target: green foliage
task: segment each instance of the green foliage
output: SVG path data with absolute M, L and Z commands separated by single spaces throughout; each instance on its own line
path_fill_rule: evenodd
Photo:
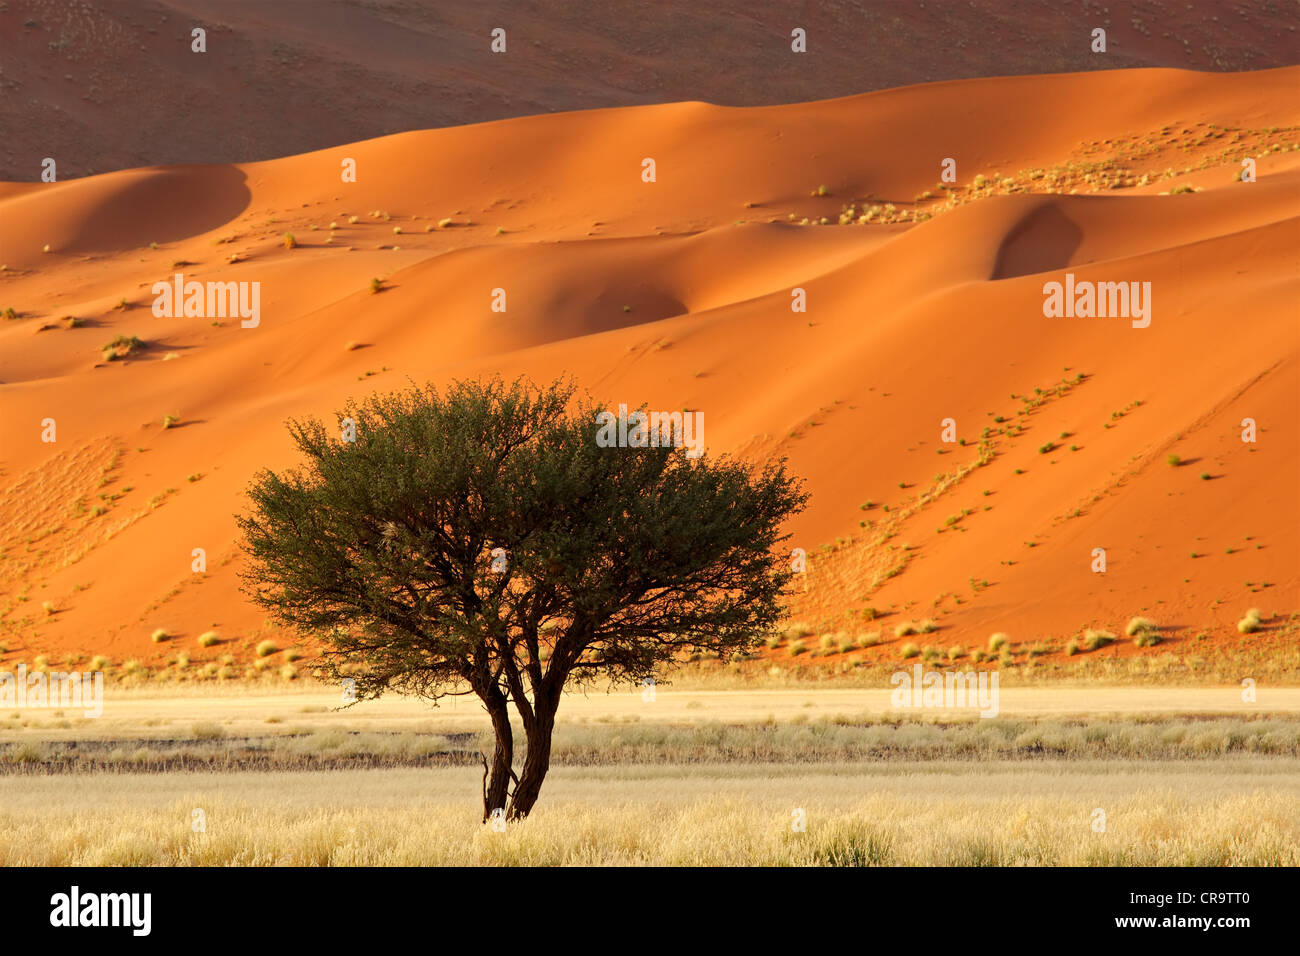
M 323 645 L 319 666 L 332 677 L 351 677 L 361 700 L 393 690 L 430 698 L 472 689 L 493 713 L 500 748 L 510 728 L 495 721 L 509 700 L 520 712 L 533 755 L 534 730 L 548 746 L 551 723 L 564 686 L 598 680 L 641 681 L 691 653 L 728 657 L 755 650 L 780 619 L 782 596 L 792 576 L 780 548 L 782 525 L 808 498 L 780 461 L 758 469 L 726 457 L 688 459 L 679 448 L 601 448 L 596 442 L 596 406 L 576 399 L 573 385 L 559 381 L 539 391 L 521 381 L 492 380 L 374 395 L 347 405 L 339 415 L 355 421 L 355 442 L 318 420 L 291 421 L 288 430 L 306 462 L 296 470 L 258 473 L 249 489 L 252 511 L 238 519 L 251 562 L 243 578 L 247 592 L 278 621 L 316 636 Z M 541 786 L 526 769 L 515 794 Z

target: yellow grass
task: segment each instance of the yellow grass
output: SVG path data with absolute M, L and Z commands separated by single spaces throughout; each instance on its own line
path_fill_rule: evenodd
M 888 693 L 811 688 L 752 691 L 659 688 L 650 700 L 638 689 L 570 695 L 561 707 L 552 768 L 533 816 L 499 834 L 481 824 L 478 752 L 490 746 L 487 720 L 473 699 L 448 700 L 439 708 L 396 697 L 340 710 L 340 696 L 316 686 L 253 696 L 197 686 L 159 697 L 155 688 L 117 688 L 107 697 L 102 718 L 38 709 L 0 711 L 0 865 L 780 864 L 997 865 L 1300 865 L 1300 689 L 1261 689 L 1258 703 L 1244 704 L 1237 688 L 1020 688 L 1002 691 L 1002 715 L 995 721 L 944 711 L 890 712 Z M 1097 809 L 1106 812 L 1106 832 L 1092 830 Z M 206 830 L 193 831 L 194 809 L 203 810 Z M 791 828 L 798 810 L 807 818 L 806 833 Z
M 482 772 L 475 768 L 317 773 L 108 775 L 74 789 L 61 777 L 0 777 L 0 865 L 342 865 L 513 864 L 811 865 L 824 864 L 963 865 L 1295 865 L 1300 862 L 1300 761 L 1247 759 L 1180 765 L 1156 762 L 863 764 L 828 767 L 742 765 L 635 768 L 560 768 L 552 772 L 534 816 L 499 833 L 482 825 L 474 800 Z M 192 832 L 195 808 L 205 811 L 206 832 Z M 1097 808 L 1106 811 L 1106 832 L 1093 832 Z M 797 809 L 806 814 L 806 833 L 792 829 Z

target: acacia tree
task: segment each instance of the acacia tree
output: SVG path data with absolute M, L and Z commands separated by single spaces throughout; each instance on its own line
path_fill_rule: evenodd
M 249 487 L 253 510 L 238 520 L 250 558 L 244 587 L 275 619 L 319 638 L 325 673 L 354 680 L 359 701 L 393 690 L 435 700 L 448 694 L 477 694 L 491 719 L 496 749 L 484 768 L 483 817 L 500 808 L 513 820 L 532 810 L 548 769 L 556 714 L 565 687 L 597 680 L 644 682 L 692 651 L 714 651 L 724 659 L 750 649 L 776 621 L 791 572 L 776 550 L 785 518 L 802 509 L 807 496 L 779 461 L 757 469 L 730 458 L 689 458 L 673 447 L 602 448 L 596 441 L 596 409 L 564 381 L 542 389 L 494 380 L 380 395 L 346 405 L 340 419 L 345 435 L 315 419 L 289 421 L 289 430 L 306 464 L 280 474 L 264 469 Z M 516 775 L 512 704 L 527 738 L 522 770 Z

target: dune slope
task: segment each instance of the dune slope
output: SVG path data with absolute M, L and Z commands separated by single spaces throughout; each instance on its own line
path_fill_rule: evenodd
M 942 83 L 789 106 L 737 109 L 687 103 L 550 115 L 391 136 L 261 163 L 138 169 L 53 184 L 0 186 L 0 334 L 0 633 L 10 659 L 44 652 L 158 660 L 177 646 L 149 641 L 155 627 L 186 643 L 215 628 L 242 654 L 265 632 L 262 616 L 239 595 L 234 517 L 254 471 L 293 463 L 285 418 L 329 414 L 349 396 L 421 382 L 497 373 L 546 381 L 568 373 L 601 402 L 703 410 L 709 453 L 786 458 L 813 495 L 788 544 L 809 556 L 790 613 L 816 628 L 855 630 L 929 617 L 939 626 L 931 642 L 982 644 L 992 630 L 1057 644 L 1086 626 L 1119 628 L 1136 613 L 1158 620 L 1169 643 L 1232 653 L 1242 611 L 1258 605 L 1271 619 L 1251 641 L 1295 644 L 1288 616 L 1300 609 L 1300 266 L 1300 67 L 1246 74 L 1125 71 Z M 237 316 L 155 317 L 152 286 L 180 272 L 187 280 L 260 283 L 260 322 L 245 329 Z M 1149 319 L 1044 315 L 1044 283 L 1067 281 L 1136 283 L 1149 291 Z M 118 335 L 141 340 L 127 355 L 103 352 Z M 1256 159 L 1258 182 L 1236 181 L 1243 157 Z M 956 159 L 956 183 L 939 180 L 943 159 Z M 339 180 L 345 159 L 357 161 L 358 182 Z M 205 550 L 206 573 L 192 572 L 193 549 Z M 1254 420 L 1257 440 L 1242 442 L 1243 419 Z

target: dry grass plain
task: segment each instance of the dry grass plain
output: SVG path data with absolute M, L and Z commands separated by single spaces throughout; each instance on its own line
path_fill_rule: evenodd
M 204 687 L 163 697 L 119 688 L 98 720 L 40 710 L 0 712 L 0 865 L 1022 865 L 1300 865 L 1300 690 L 1261 691 L 1259 703 L 1245 705 L 1238 689 L 1019 688 L 1003 690 L 999 718 L 983 720 L 954 711 L 891 712 L 887 695 L 812 687 L 748 691 L 659 688 L 651 702 L 638 691 L 574 695 L 562 706 L 552 771 L 534 816 L 499 833 L 480 823 L 478 751 L 488 746 L 483 717 L 468 699 L 436 708 L 396 697 L 338 710 L 338 696 L 308 685 L 270 696 L 222 696 Z
M 1300 862 L 1300 761 L 1293 759 L 1213 759 L 1186 766 L 1164 761 L 992 763 L 954 761 L 835 765 L 719 764 L 554 769 L 534 815 L 500 833 L 482 825 L 472 803 L 480 777 L 476 768 L 396 769 L 296 773 L 116 774 L 0 778 L 0 863 L 7 865 L 606 865 L 1295 865 Z M 205 812 L 206 832 L 192 832 L 194 809 Z M 1105 833 L 1092 829 L 1097 809 L 1106 812 Z M 798 810 L 804 812 L 806 831 L 793 829 Z

